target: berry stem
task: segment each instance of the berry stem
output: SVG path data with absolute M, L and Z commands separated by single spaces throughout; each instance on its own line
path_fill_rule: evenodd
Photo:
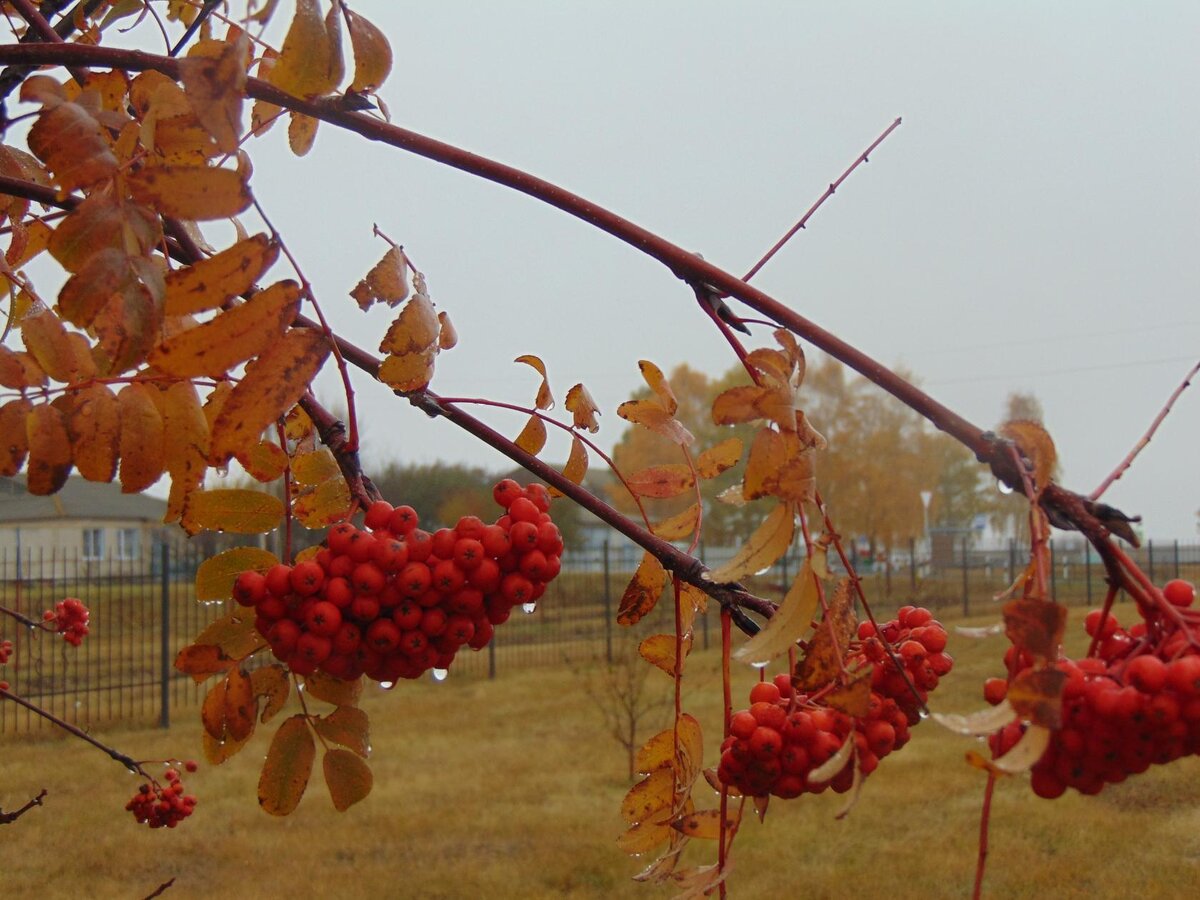
M 15 821 L 35 806 L 42 806 L 44 799 L 48 793 L 46 789 L 42 789 L 37 796 L 31 799 L 21 807 L 11 812 L 6 813 L 0 808 L 0 825 L 10 824 Z
M 973 900 L 980 900 L 987 856 L 989 851 L 988 840 L 991 806 L 997 777 L 994 772 L 989 771 L 988 773 L 980 820 L 979 843 L 976 872 L 972 896 Z

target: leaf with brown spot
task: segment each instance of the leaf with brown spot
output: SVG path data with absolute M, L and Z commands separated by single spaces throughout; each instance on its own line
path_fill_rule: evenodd
M 298 805 L 306 789 L 315 758 L 315 743 L 305 716 L 299 713 L 285 720 L 276 733 L 268 750 L 258 787 L 258 797 L 260 805 L 269 815 L 284 816 L 290 814 Z
M 292 462 L 292 475 L 297 484 L 313 486 L 320 484 L 341 474 L 337 461 L 330 450 L 326 447 L 321 447 L 314 451 L 298 455 Z
M 1006 696 L 1007 701 L 1021 718 L 1041 726 L 1054 730 L 1062 728 L 1062 698 L 1067 676 L 1065 672 L 1053 667 L 1027 669 L 1017 674 L 1009 685 Z
M 226 401 L 213 428 L 210 462 L 220 466 L 240 448 L 257 441 L 261 433 L 292 407 L 309 386 L 330 352 L 329 342 L 321 332 L 306 328 L 293 328 L 246 366 L 245 375 Z
M 598 432 L 599 426 L 597 419 L 599 411 L 590 393 L 583 384 L 579 383 L 570 388 L 566 396 L 565 407 L 573 416 L 573 428 L 582 428 L 592 433 Z
M 152 389 L 140 383 L 131 383 L 122 388 L 117 397 L 121 425 L 119 437 L 119 476 L 123 493 L 139 493 L 149 487 L 161 476 L 165 465 L 163 419 L 151 394 Z
M 194 490 L 187 494 L 182 507 L 181 524 L 190 535 L 203 530 L 241 534 L 257 534 L 269 532 L 279 526 L 284 510 L 282 500 L 262 491 L 243 489 L 214 489 L 210 490 Z
M 516 358 L 514 362 L 527 364 L 536 370 L 541 377 L 535 401 L 535 408 L 543 410 L 548 410 L 554 407 L 554 400 L 548 382 L 548 378 L 545 366 L 542 360 L 534 355 L 526 354 Z
M 145 360 L 159 334 L 162 323 L 161 309 L 150 293 L 147 286 L 139 282 L 129 282 L 123 289 L 111 295 L 107 303 L 99 309 L 90 327 L 107 359 L 103 374 L 115 375 L 138 366 Z
M 836 680 L 840 675 L 850 641 L 856 632 L 857 624 L 853 609 L 853 603 L 850 578 L 843 578 L 838 584 L 832 596 L 827 599 L 828 612 L 816 629 L 803 658 L 797 668 L 795 683 L 798 689 L 809 691 L 818 689 Z
M 383 32 L 368 20 L 356 12 L 346 10 L 348 31 L 350 36 L 355 68 L 355 74 L 349 90 L 359 93 L 368 93 L 376 91 L 382 84 L 390 72 L 393 60 L 391 48 Z
M 50 404 L 34 406 L 27 417 L 25 423 L 28 454 L 26 487 L 29 493 L 35 495 L 47 495 L 55 493 L 65 484 L 72 466 L 71 445 L 64 418 L 60 411 Z
M 648 360 L 640 360 L 638 364 L 644 380 L 658 399 L 659 403 L 669 416 L 674 416 L 678 408 L 677 400 L 666 377 L 658 366 Z
M 633 825 L 617 839 L 617 847 L 629 855 L 640 855 L 646 853 L 670 839 L 673 833 L 669 823 L 672 813 L 671 809 L 659 809 L 656 814 Z
M 363 678 L 350 681 L 338 679 L 319 670 L 304 677 L 304 685 L 306 690 L 311 696 L 339 707 L 352 707 L 357 706 L 363 687 Z
M 617 620 L 621 625 L 633 625 L 651 611 L 657 603 L 667 582 L 668 576 L 665 569 L 656 557 L 646 551 L 631 581 L 625 590 L 619 605 Z
M 701 453 L 696 459 L 695 463 L 698 475 L 704 479 L 713 479 L 738 463 L 741 456 L 743 444 L 740 438 L 731 438 L 717 444 Z
M 85 479 L 100 482 L 111 482 L 116 475 L 120 432 L 120 414 L 117 398 L 106 384 L 95 384 L 77 391 L 75 406 L 67 424 L 72 442 L 72 451 L 76 468 Z
M 622 800 L 620 811 L 622 818 L 630 824 L 646 821 L 662 810 L 671 810 L 675 796 L 675 774 L 673 769 L 668 767 L 654 770 L 630 789 Z
M 722 822 L 719 809 L 707 809 L 693 812 L 689 814 L 677 817 L 670 821 L 671 826 L 688 837 L 696 839 L 709 840 L 716 840 L 721 837 L 722 829 Z M 726 828 L 734 828 L 740 820 L 740 809 L 729 808 L 724 822 Z
M 282 665 L 274 664 L 253 670 L 250 677 L 256 697 L 265 698 L 266 702 L 263 706 L 259 721 L 264 724 L 270 721 L 285 705 L 290 692 L 291 682 L 288 672 Z
M 222 153 L 231 153 L 237 150 L 242 129 L 243 93 L 249 61 L 249 39 L 245 33 L 239 31 L 236 37 L 226 42 L 202 41 L 196 43 L 185 58 L 179 61 L 179 79 L 182 83 L 188 100 L 199 121 L 211 136 Z
M 201 733 L 203 755 L 212 766 L 221 765 L 240 751 L 249 740 L 240 742 L 227 738 L 223 741 L 219 741 L 213 738 L 206 732 Z
M 277 444 L 267 439 L 256 444 L 244 452 L 237 454 L 236 458 L 250 476 L 262 483 L 268 483 L 281 477 L 289 463 L 287 453 Z
M 265 639 L 258 633 L 254 623 L 254 613 L 240 608 L 208 624 L 197 636 L 194 643 L 198 645 L 212 645 L 235 661 L 241 661 L 265 646 Z
M 80 104 L 66 100 L 61 86 L 47 76 L 35 75 L 27 78 L 22 85 L 20 95 L 22 100 L 40 102 L 44 105 L 28 134 L 28 146 L 53 174 L 61 190 L 66 193 L 91 185 L 115 173 L 120 166 L 106 139 L 101 125 L 94 115 Z
M 762 428 L 755 436 L 748 459 L 742 489 L 744 499 L 750 500 L 769 495 L 791 502 L 811 501 L 815 495 L 815 483 L 812 451 L 804 448 L 795 432 L 776 432 L 769 428 Z
M 21 320 L 21 332 L 23 341 L 28 351 L 50 378 L 66 384 L 96 375 L 94 363 L 84 347 L 69 339 L 69 334 L 56 314 L 48 309 L 43 308 Z
M 167 273 L 164 311 L 167 316 L 176 316 L 216 309 L 232 298 L 248 291 L 277 259 L 280 246 L 261 233 L 243 239 L 211 257 Z
M 19 472 L 25 460 L 28 450 L 28 437 L 25 423 L 33 406 L 31 402 L 24 398 L 17 398 L 0 405 L 0 476 L 11 477 Z
M 694 503 L 680 513 L 651 526 L 653 533 L 664 540 L 672 541 L 689 539 L 695 534 L 696 528 L 700 521 L 701 507 L 699 503 Z
M 676 655 L 675 634 L 656 634 L 643 639 L 639 645 L 639 653 L 643 659 L 672 676 L 682 674 L 682 667 L 677 660 Z M 690 652 L 692 644 L 692 636 L 688 633 L 681 643 L 681 655 L 684 660 Z
M 545 445 L 547 434 L 545 425 L 539 416 L 531 415 L 525 426 L 515 440 L 516 445 L 529 454 L 536 456 Z
M 161 229 L 157 218 L 152 211 L 128 202 L 118 204 L 110 191 L 98 190 L 86 198 L 59 222 L 50 238 L 48 248 L 52 256 L 69 272 L 79 272 L 93 255 L 107 248 L 113 248 L 130 254 L 145 252 L 161 238 Z
M 805 558 L 800 570 L 780 605 L 762 629 L 733 652 L 733 659 L 753 665 L 764 665 L 794 647 L 796 643 L 808 630 L 819 603 L 818 581 L 814 574 L 810 560 Z
M 225 673 L 235 664 L 234 660 L 217 646 L 206 644 L 193 644 L 183 648 L 177 655 L 174 664 L 177 670 L 192 677 L 196 683 L 200 683 L 215 674 Z M 221 684 L 223 692 L 224 683 L 222 680 Z M 223 711 L 223 693 L 221 703 Z
M 665 464 L 644 469 L 626 476 L 625 481 L 626 485 L 635 495 L 660 499 L 673 497 L 692 489 L 695 484 L 693 472 L 686 464 Z
M 1003 610 L 1007 636 L 1014 646 L 1031 654 L 1035 659 L 1056 660 L 1061 644 L 1067 616 L 1066 608 L 1053 602 L 1032 598 L 1021 598 L 1010 601 L 1004 605 Z
M 172 383 L 164 395 L 164 454 L 166 469 L 172 481 L 165 522 L 175 522 L 183 513 L 187 497 L 201 485 L 208 467 L 209 429 L 196 389 L 188 380 Z
M 129 257 L 121 248 L 108 247 L 92 255 L 64 285 L 58 296 L 58 309 L 63 318 L 81 328 L 89 327 L 99 312 L 115 293 L 134 288 L 136 276 Z
M 373 785 L 373 776 L 370 768 L 366 762 L 348 750 L 333 748 L 327 750 L 323 758 L 323 767 L 326 783 L 335 809 L 340 812 L 346 811 L 349 807 L 362 800 L 370 793 Z
M 825 702 L 831 707 L 853 717 L 862 718 L 867 717 L 870 708 L 871 690 L 871 668 L 866 668 L 851 676 L 848 682 L 836 688 L 826 695 Z
M 253 734 L 258 715 L 257 700 L 251 679 L 241 668 L 236 666 L 230 670 L 226 680 L 225 705 L 225 717 L 226 727 L 229 737 L 236 741 L 244 741 Z
M 567 462 L 562 471 L 562 475 L 575 484 L 580 484 L 586 474 L 588 467 L 588 455 L 586 447 L 579 438 L 573 436 L 572 443 Z M 559 497 L 564 496 L 562 492 L 550 485 L 548 489 L 552 497 Z
M 25 351 L 13 351 L 6 347 L 0 346 L 0 386 L 21 390 L 27 388 L 44 386 L 47 382 L 47 377 L 32 355 Z
M 409 294 L 407 257 L 399 246 L 393 246 L 385 254 L 369 271 L 364 279 L 360 281 L 351 294 L 364 311 L 377 301 L 383 302 L 392 308 L 405 300 Z
M 127 184 L 131 194 L 136 201 L 153 207 L 166 216 L 193 221 L 205 221 L 232 217 L 248 208 L 252 198 L 244 176 L 239 172 L 228 169 L 182 165 L 149 165 L 128 176 Z
M 226 696 L 228 688 L 228 679 L 223 679 L 212 686 L 204 700 L 201 709 L 201 720 L 205 733 L 217 741 L 224 741 L 227 732 L 226 713 Z
M 708 574 L 711 580 L 718 583 L 736 581 L 743 577 L 766 569 L 782 556 L 790 545 L 794 534 L 795 514 L 793 505 L 789 503 L 779 503 L 729 562 Z
M 324 739 L 348 748 L 365 759 L 370 753 L 369 722 L 367 713 L 356 706 L 338 706 L 334 711 L 312 720 L 314 729 Z
M 238 575 L 246 571 L 255 571 L 264 573 L 280 561 L 272 552 L 256 547 L 245 546 L 232 548 L 202 561 L 197 568 L 194 583 L 195 599 L 201 603 L 231 599 L 234 583 Z
M 385 358 L 378 372 L 378 379 L 394 390 L 403 393 L 422 390 L 429 385 L 434 374 L 437 350 L 432 349 L 421 353 L 409 353 L 401 355 L 390 355 Z
M 328 93 L 338 86 L 330 77 L 337 72 L 332 60 L 334 48 L 317 0 L 297 0 L 295 14 L 276 60 L 265 77 L 272 84 L 286 92 L 302 98 L 310 98 Z
M 677 444 L 682 446 L 689 445 L 694 441 L 694 437 L 685 426 L 668 413 L 656 400 L 631 400 L 623 403 L 618 407 L 617 414 L 628 421 L 643 426 Z
M 301 293 L 300 285 L 293 280 L 285 280 L 253 294 L 248 301 L 218 314 L 210 321 L 179 333 L 160 344 L 149 354 L 148 363 L 164 373 L 181 378 L 204 376 L 220 379 L 236 366 L 257 355 L 276 342 L 292 323 L 299 309 Z

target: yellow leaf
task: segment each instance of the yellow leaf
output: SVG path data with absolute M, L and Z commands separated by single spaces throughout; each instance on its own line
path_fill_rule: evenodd
M 236 38 L 227 42 L 207 41 L 198 42 L 189 53 L 188 57 L 179 61 L 179 75 L 189 102 L 199 121 L 215 141 L 222 153 L 233 153 L 237 148 L 242 128 L 243 94 L 249 57 L 249 40 L 243 31 Z
M 677 400 L 666 377 L 658 366 L 648 360 L 640 360 L 638 364 L 644 379 L 658 399 L 661 406 L 669 416 L 674 416 L 678 408 Z
M 520 433 L 515 440 L 518 447 L 530 454 L 536 456 L 544 446 L 547 438 L 546 427 L 538 416 L 532 415 Z
M 743 498 L 750 500 L 773 494 L 782 500 L 798 502 L 811 499 L 815 489 L 815 484 L 812 451 L 804 447 L 795 432 L 778 432 L 765 427 L 757 432 L 749 454 L 743 484 Z
M 629 489 L 637 495 L 659 499 L 674 497 L 694 487 L 694 476 L 689 467 L 683 464 L 667 464 L 647 468 L 625 477 L 625 482 Z
M 198 603 L 227 600 L 232 597 L 232 589 L 237 576 L 245 571 L 256 571 L 264 573 L 280 561 L 274 554 L 264 549 L 246 546 L 229 549 L 201 562 L 197 569 L 195 579 L 195 597 Z
M 139 383 L 125 385 L 118 395 L 118 410 L 120 417 L 119 453 L 120 461 L 119 475 L 123 493 L 139 493 L 153 484 L 162 474 L 165 465 L 163 419 L 150 393 L 153 389 Z
M 433 376 L 437 352 L 436 348 L 427 351 L 408 353 L 401 355 L 390 355 L 385 358 L 378 372 L 378 378 L 394 390 L 402 393 L 422 390 L 429 384 Z
M 0 405 L 0 476 L 11 477 L 19 472 L 28 452 L 28 440 L 26 428 L 26 420 L 33 407 L 31 402 L 24 398 L 17 398 Z
M 701 508 L 700 504 L 694 503 L 680 513 L 652 526 L 653 533 L 665 540 L 673 541 L 688 539 L 693 536 L 700 520 Z
M 671 826 L 688 837 L 696 839 L 716 840 L 720 838 L 722 829 L 719 809 L 706 809 L 677 817 L 670 822 Z M 731 828 L 737 825 L 740 819 L 740 810 L 731 806 L 727 811 L 725 822 L 726 828 Z
M 716 477 L 736 464 L 740 458 L 743 447 L 742 441 L 738 438 L 730 438 L 706 450 L 697 457 L 695 463 L 699 476 L 704 479 L 710 479 Z
M 408 268 L 407 259 L 400 247 L 393 246 L 385 254 L 370 270 L 351 293 L 362 309 L 366 310 L 377 300 L 394 307 L 407 298 L 409 293 L 407 272 Z
M 253 733 L 258 716 L 257 700 L 250 677 L 237 666 L 231 669 L 226 681 L 225 704 L 226 726 L 229 737 L 236 741 L 246 741 Z
M 857 672 L 846 681 L 826 695 L 825 700 L 831 708 L 836 709 L 852 717 L 865 718 L 869 714 L 871 699 L 871 670 L 867 668 Z
M 581 483 L 587 471 L 588 465 L 588 456 L 586 448 L 582 441 L 577 437 L 573 437 L 571 448 L 567 462 L 562 471 L 563 476 L 577 485 Z M 551 486 L 549 490 L 552 496 L 563 496 L 561 492 Z
M 335 808 L 341 813 L 368 795 L 373 785 L 373 776 L 368 764 L 350 751 L 337 748 L 326 750 L 323 760 L 323 766 L 326 783 Z
M 657 603 L 667 582 L 667 572 L 657 558 L 646 552 L 620 602 L 617 619 L 618 623 L 624 625 L 633 625 L 650 612 Z
M 643 639 L 639 645 L 639 654 L 648 662 L 672 676 L 682 674 L 682 665 L 678 664 L 676 657 L 675 634 L 656 634 Z M 685 659 L 690 651 L 693 637 L 689 634 L 684 637 L 681 646 L 681 656 Z
M 276 342 L 291 324 L 299 309 L 301 292 L 298 282 L 286 279 L 252 295 L 248 301 L 220 313 L 210 321 L 179 333 L 163 342 L 150 353 L 148 363 L 166 374 L 187 378 L 205 375 L 215 378 L 223 377 L 228 371 Z
M 671 810 L 675 796 L 675 772 L 670 768 L 661 768 L 653 771 L 631 788 L 622 801 L 620 810 L 623 820 L 631 824 L 645 821 L 664 809 Z
M 649 739 L 638 752 L 635 765 L 638 772 L 646 774 L 665 766 L 675 767 L 682 783 L 687 784 L 695 777 L 688 777 L 695 765 L 699 763 L 702 746 L 702 736 L 699 722 L 690 714 L 682 713 L 675 727 L 668 728 Z M 679 742 L 678 749 L 675 744 L 677 735 Z
M 790 545 L 794 534 L 795 512 L 791 503 L 779 503 L 729 562 L 710 573 L 711 580 L 715 582 L 731 582 L 766 569 L 781 557 Z
M 161 326 L 161 308 L 144 284 L 131 282 L 125 288 L 112 295 L 107 302 L 97 313 L 89 328 L 96 337 L 100 348 L 106 357 L 105 374 L 114 375 L 135 367 L 144 361 L 158 336 Z
M 347 10 L 347 21 L 356 71 L 349 90 L 360 93 L 369 93 L 377 90 L 388 76 L 392 66 L 392 51 L 384 34 L 368 20 L 355 12 Z
M 195 388 L 189 381 L 174 382 L 164 394 L 164 452 L 167 471 L 172 481 L 165 522 L 175 521 L 181 515 L 188 495 L 202 484 L 206 472 L 209 441 L 209 428 Z
M 1039 667 L 1025 670 L 1016 675 L 1008 687 L 1006 697 L 1008 702 L 1021 718 L 1053 730 L 1062 729 L 1062 705 L 1063 691 L 1067 676 L 1065 672 L 1053 667 Z
M 333 48 L 317 0 L 297 0 L 295 14 L 279 54 L 267 77 L 270 82 L 281 90 L 302 98 L 309 98 L 331 92 L 337 85 L 330 80 Z
M 808 629 L 819 605 L 819 595 L 816 578 L 810 562 L 806 559 L 779 607 L 763 628 L 734 652 L 733 657 L 739 661 L 754 665 L 763 665 L 792 648 Z
M 753 385 L 736 387 L 726 390 L 715 399 L 712 408 L 712 416 L 714 424 L 723 425 L 740 424 L 764 418 L 771 420 L 785 430 L 795 430 L 795 410 L 791 390 Z
M 527 364 L 536 370 L 541 376 L 541 382 L 538 389 L 535 404 L 537 409 L 547 410 L 553 408 L 554 400 L 548 382 L 547 372 L 543 361 L 535 355 L 526 354 L 516 358 L 515 362 Z
M 245 451 L 237 454 L 236 458 L 250 476 L 262 483 L 268 483 L 281 477 L 288 465 L 287 453 L 277 444 L 265 439 Z
M 150 210 L 130 202 L 118 204 L 110 191 L 96 191 L 87 197 L 60 222 L 50 238 L 48 248 L 52 256 L 69 272 L 78 272 L 95 253 L 107 248 L 113 248 L 131 254 L 145 252 L 160 241 L 161 230 L 157 216 Z
M 277 120 L 283 111 L 282 107 L 262 100 L 257 100 L 252 108 L 251 115 L 251 130 L 256 137 L 265 133 Z M 271 73 L 278 60 L 278 52 L 271 48 L 265 48 L 258 62 L 258 78 L 271 82 Z M 273 4 L 278 0 L 268 0 Z
M 61 190 L 66 193 L 91 185 L 113 174 L 119 165 L 96 118 L 80 104 L 66 100 L 49 86 L 56 83 L 46 76 L 35 75 L 27 78 L 21 89 L 21 99 L 42 102 L 44 107 L 29 131 L 28 146 L 53 174 Z
M 857 623 L 853 610 L 853 603 L 850 578 L 843 578 L 838 584 L 832 596 L 827 601 L 827 612 L 808 643 L 808 647 L 795 673 L 794 680 L 797 687 L 807 691 L 819 689 L 841 677 L 848 647 L 855 634 Z
M 356 706 L 340 706 L 331 712 L 312 720 L 313 727 L 322 738 L 350 749 L 359 756 L 366 758 L 370 753 L 369 722 L 367 713 Z
M 288 672 L 282 665 L 274 664 L 256 669 L 250 674 L 255 696 L 267 698 L 260 716 L 260 722 L 265 725 L 283 708 L 290 692 L 291 682 Z
M 285 720 L 275 735 L 268 750 L 258 787 L 258 798 L 261 807 L 271 815 L 284 816 L 294 811 L 305 791 L 315 758 L 315 742 L 304 715 L 298 714 Z
M 600 429 L 596 418 L 599 414 L 598 408 L 585 386 L 581 383 L 575 385 L 568 391 L 565 402 L 566 409 L 573 414 L 573 427 L 585 429 L 591 433 L 595 433 Z
M 428 297 L 422 294 L 415 294 L 409 301 L 389 328 L 379 346 L 380 351 L 397 355 L 416 353 L 423 353 L 436 348 L 439 328 L 437 316 L 432 304 Z
M 94 384 L 77 392 L 75 406 L 68 423 L 75 465 L 82 476 L 90 481 L 109 482 L 115 477 L 117 467 L 120 429 L 120 414 L 117 398 L 106 384 Z
M 1057 455 L 1055 445 L 1048 432 L 1041 423 L 1028 420 L 1012 420 L 1001 426 L 999 433 L 1016 444 L 1022 455 L 1033 463 L 1032 479 L 1036 488 L 1041 489 L 1051 482 L 1057 462 Z
M 292 110 L 289 114 L 288 139 L 290 148 L 294 155 L 302 157 L 308 154 L 314 145 L 320 122 L 318 119 Z
M 352 681 L 345 681 L 318 670 L 304 678 L 305 688 L 309 695 L 339 707 L 353 707 L 357 705 L 363 686 L 363 678 Z
M 210 462 L 221 465 L 240 448 L 257 442 L 262 431 L 290 409 L 307 389 L 329 353 L 329 342 L 320 331 L 306 328 L 293 328 L 246 366 L 245 375 L 226 400 L 213 428 Z
M 202 630 L 193 643 L 197 646 L 212 646 L 234 661 L 241 661 L 265 645 L 265 641 L 255 627 L 253 612 L 238 610 L 221 617 Z
M 72 466 L 71 447 L 69 437 L 63 417 L 59 410 L 48 404 L 34 406 L 27 417 L 25 423 L 28 452 L 27 475 L 27 491 L 34 495 L 47 495 L 55 493 L 65 484 Z
M 58 316 L 48 309 L 44 308 L 22 319 L 21 325 L 22 338 L 26 348 L 49 377 L 57 381 L 68 383 L 94 376 L 95 368 L 85 343 L 83 347 L 69 340 L 69 335 Z
M 617 414 L 622 418 L 647 428 L 681 446 L 691 444 L 695 439 L 682 424 L 665 411 L 657 401 L 649 400 L 634 400 L 624 402 L 618 407 Z
M 262 491 L 243 489 L 216 489 L 207 491 L 197 490 L 190 492 L 184 500 L 181 523 L 191 535 L 203 530 L 243 534 L 255 534 L 268 532 L 279 526 L 283 511 L 282 501 L 275 497 Z
M 673 833 L 669 823 L 671 810 L 658 810 L 658 815 L 633 825 L 617 839 L 618 848 L 629 855 L 642 855 L 670 839 Z
M 166 277 L 165 315 L 178 316 L 218 308 L 231 298 L 247 292 L 278 257 L 279 245 L 263 234 L 257 234 L 239 241 L 222 252 L 189 266 L 171 271 Z
M 449 316 L 446 312 L 443 311 L 438 313 L 438 319 L 440 328 L 439 332 L 438 345 L 439 350 L 449 350 L 456 346 L 458 341 L 458 337 L 457 332 L 452 323 Z
M 109 301 L 113 294 L 134 287 L 135 276 L 128 256 L 122 249 L 109 247 L 92 255 L 64 285 L 58 296 L 58 310 L 64 319 L 82 328 L 89 327 L 98 313 Z
M 340 469 L 335 458 L 330 450 L 326 447 L 321 447 L 314 451 L 297 455 L 292 464 L 292 476 L 298 484 L 311 486 L 320 484 L 341 474 Z
M 308 490 L 293 495 L 292 513 L 306 528 L 323 528 L 345 519 L 353 499 L 348 485 L 340 472 L 328 480 Z
M 289 441 L 302 444 L 313 436 L 314 432 L 313 424 L 308 415 L 301 406 L 295 405 L 287 413 L 285 417 L 285 435 Z
M 344 78 L 345 72 L 345 66 L 342 49 L 341 21 L 337 3 L 332 3 L 325 17 L 325 26 L 330 48 L 327 78 L 331 90 L 336 88 Z
M 148 165 L 127 177 L 128 189 L 135 200 L 153 207 L 164 215 L 191 221 L 202 221 L 231 217 L 245 210 L 252 203 L 249 189 L 242 174 L 229 169 L 180 165 Z

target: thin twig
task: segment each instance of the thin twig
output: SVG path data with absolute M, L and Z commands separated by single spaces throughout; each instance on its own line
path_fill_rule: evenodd
M 163 894 L 167 890 L 172 887 L 175 882 L 175 877 L 172 878 L 158 886 L 152 893 L 148 894 L 144 900 L 150 900 Z
M 23 806 L 11 812 L 6 813 L 0 808 L 0 825 L 5 825 L 10 824 L 15 821 L 35 806 L 40 807 L 48 793 L 46 789 L 42 789 L 38 795 L 30 800 Z
M 140 774 L 148 779 L 153 779 L 137 761 L 102 742 L 70 723 L 29 701 L 5 689 L 0 689 L 0 699 L 14 702 L 76 737 L 96 747 L 131 771 Z

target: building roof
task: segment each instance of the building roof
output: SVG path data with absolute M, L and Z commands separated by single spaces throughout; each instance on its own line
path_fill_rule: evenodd
M 141 494 L 122 494 L 119 484 L 90 482 L 80 477 L 70 477 L 58 493 L 47 496 L 34 496 L 27 492 L 24 474 L 9 478 L 0 478 L 0 525 L 40 521 L 69 519 L 96 519 L 149 522 L 161 523 L 168 505 L 163 500 Z

